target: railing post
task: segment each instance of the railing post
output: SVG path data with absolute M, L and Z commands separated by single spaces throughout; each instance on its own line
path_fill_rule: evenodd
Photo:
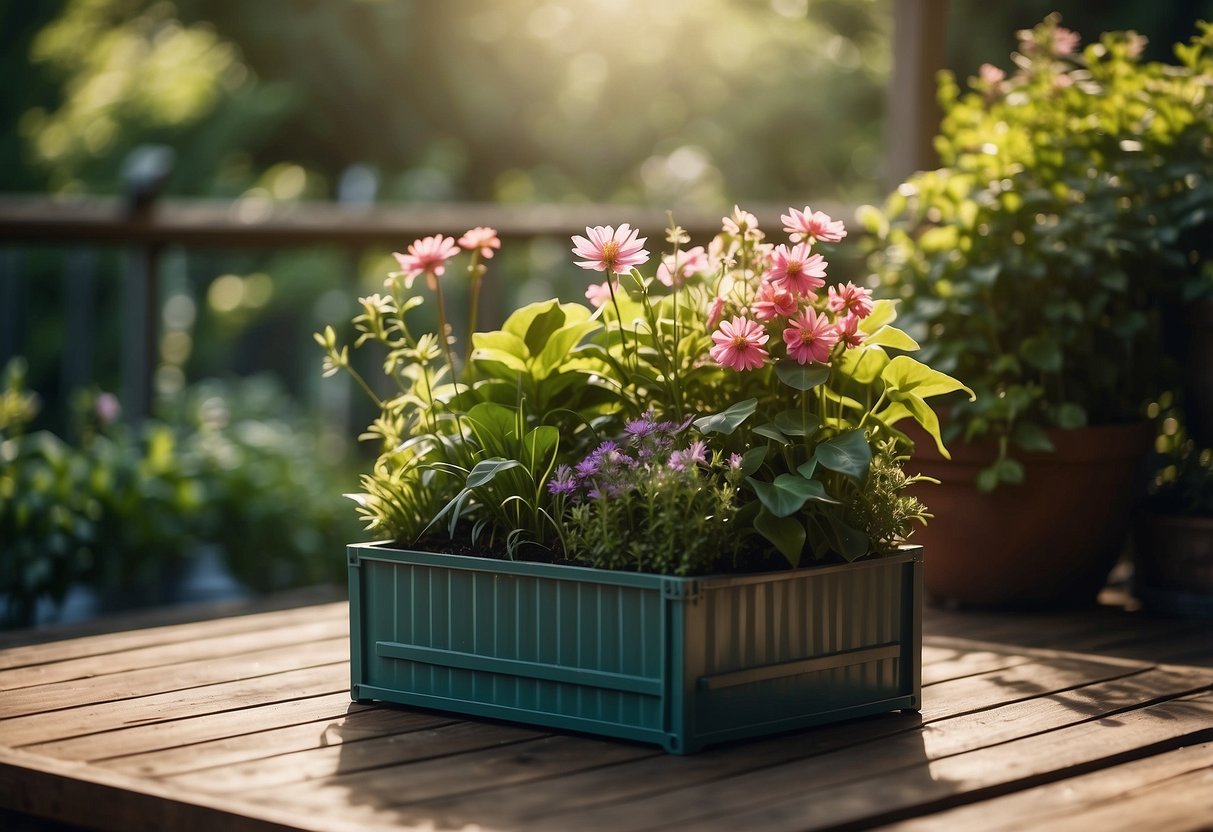
M 93 382 L 94 360 L 94 341 L 96 305 L 95 300 L 95 250 L 88 248 L 76 248 L 69 252 L 66 258 L 65 284 L 67 289 L 64 305 L 64 324 L 67 335 L 64 342 L 73 346 L 63 349 L 61 369 L 61 388 L 64 402 L 70 402 L 75 391 Z
M 936 167 L 939 160 L 934 149 L 934 138 L 938 131 L 940 114 L 936 98 L 936 74 L 946 66 L 948 0 L 894 0 L 893 66 L 888 88 L 887 167 L 890 188 L 895 187 L 915 172 Z
M 154 399 L 153 384 L 158 352 L 160 307 L 158 269 L 159 244 L 150 241 L 141 246 L 130 250 L 128 254 L 128 271 L 124 294 L 125 319 L 123 328 L 122 391 L 123 412 L 130 420 L 138 422 L 150 416 Z M 145 145 L 136 148 L 124 161 L 122 173 L 125 189 L 127 218 L 133 221 L 145 221 L 153 214 L 155 201 L 163 189 L 172 171 L 176 156 L 170 148 L 156 145 Z
M 26 316 L 25 312 L 26 300 L 26 281 L 22 273 L 23 252 L 15 246 L 6 246 L 0 252 L 0 371 L 13 358 L 22 354 L 25 341 Z

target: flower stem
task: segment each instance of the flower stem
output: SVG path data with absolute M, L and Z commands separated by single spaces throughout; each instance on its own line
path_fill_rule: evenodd
M 479 297 L 484 271 L 484 267 L 479 264 L 479 250 L 473 250 L 471 262 L 468 268 L 471 281 L 469 308 L 469 322 L 466 337 L 465 359 L 464 364 L 465 368 L 470 366 L 473 345 L 472 340 L 478 324 L 478 315 Z

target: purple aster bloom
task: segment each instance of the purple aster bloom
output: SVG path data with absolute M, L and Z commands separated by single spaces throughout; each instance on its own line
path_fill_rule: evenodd
M 732 453 L 729 458 L 728 461 L 729 468 L 735 471 L 741 469 L 743 464 L 743 457 L 737 453 Z
M 599 472 L 600 466 L 600 459 L 596 454 L 592 454 L 577 464 L 576 469 L 577 475 L 583 478 L 594 476 Z
M 603 456 L 619 450 L 619 446 L 614 441 L 608 440 L 600 444 L 590 456 L 600 458 Z
M 547 486 L 550 493 L 555 495 L 564 494 L 573 494 L 577 489 L 577 483 L 574 477 L 572 469 L 567 465 L 561 464 L 556 469 L 553 478 L 548 482 Z
M 642 439 L 657 430 L 659 425 L 646 416 L 639 419 L 629 421 L 625 427 L 625 432 L 638 439 Z

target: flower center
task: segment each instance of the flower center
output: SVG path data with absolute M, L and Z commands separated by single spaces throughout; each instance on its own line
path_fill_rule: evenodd
M 731 345 L 735 349 L 742 350 L 748 347 L 749 343 L 748 339 L 743 336 L 735 335 L 732 339 Z
M 617 260 L 619 252 L 619 246 L 618 242 L 611 240 L 602 245 L 602 260 L 609 270 L 613 270 Z

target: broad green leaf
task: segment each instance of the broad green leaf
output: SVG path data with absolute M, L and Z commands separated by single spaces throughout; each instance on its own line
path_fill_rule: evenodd
M 820 426 L 820 422 L 814 414 L 797 410 L 791 409 L 779 412 L 775 417 L 773 424 L 784 436 L 809 436 L 816 432 Z
M 766 423 L 753 428 L 753 434 L 777 441 L 782 444 L 790 444 L 791 440 L 784 434 L 772 423 Z
M 548 466 L 550 457 L 555 454 L 559 443 L 559 430 L 552 426 L 545 425 L 537 427 L 528 433 L 523 439 L 522 447 L 524 464 L 532 475 L 541 474 Z
M 767 447 L 763 445 L 749 449 L 743 454 L 742 461 L 742 472 L 745 476 L 749 476 L 756 472 L 761 466 L 765 459 L 767 452 Z
M 1056 372 L 1062 369 L 1062 353 L 1060 347 L 1054 339 L 1046 334 L 1027 337 L 1021 344 L 1019 350 L 1020 355 L 1032 366 L 1044 372 Z
M 797 471 L 801 476 L 807 479 L 812 479 L 817 467 L 817 460 L 815 456 L 798 466 Z
M 878 379 L 891 360 L 882 347 L 865 345 L 859 347 L 846 350 L 837 364 L 839 374 L 843 377 L 849 377 L 862 384 L 868 384 Z
M 1056 413 L 1056 419 L 1058 426 L 1064 429 L 1076 429 L 1086 426 L 1088 422 L 1087 413 L 1083 407 L 1075 403 L 1064 403 L 1058 406 Z
M 498 474 L 509 469 L 525 467 L 519 461 L 497 457 L 493 457 L 478 462 L 469 473 L 466 482 L 467 488 L 475 488 L 483 486 L 492 480 Z
M 509 454 L 518 438 L 515 433 L 517 417 L 517 411 L 513 408 L 489 402 L 483 402 L 472 407 L 465 416 L 477 440 L 488 453 L 498 456 Z
M 872 312 L 859 323 L 859 331 L 869 334 L 873 334 L 881 328 L 892 323 L 897 317 L 896 305 L 900 301 L 893 299 L 881 299 L 874 301 Z
M 549 334 L 565 324 L 565 315 L 558 301 L 554 299 L 523 306 L 511 314 L 504 323 L 502 329 L 522 340 L 526 345 L 530 355 L 536 355 L 541 352 Z
M 820 465 L 848 476 L 860 483 L 866 478 L 871 458 L 871 449 L 862 430 L 853 430 L 841 434 L 817 445 L 815 451 L 815 457 Z
M 693 421 L 694 426 L 703 434 L 716 433 L 731 434 L 750 416 L 757 410 L 757 398 L 752 398 L 733 405 L 720 413 L 701 417 Z
M 502 330 L 472 333 L 472 343 L 475 351 L 494 351 L 513 357 L 522 365 L 532 357 L 523 340 L 515 334 Z M 499 357 L 494 360 L 504 360 Z
M 984 468 L 979 471 L 976 480 L 978 490 L 982 493 L 989 493 L 995 490 L 999 483 L 999 477 L 996 464 Z
M 491 362 L 505 368 L 514 375 L 528 372 L 528 367 L 524 360 L 507 351 L 493 348 L 476 348 L 472 355 L 473 360 L 479 363 Z
M 803 365 L 791 360 L 781 360 L 776 365 L 776 372 L 779 378 L 785 385 L 801 391 L 808 390 L 826 382 L 830 374 L 830 366 L 821 364 L 813 364 Z
M 923 399 L 956 391 L 965 391 L 973 401 L 976 397 L 972 390 L 956 379 L 944 373 L 938 371 L 908 356 L 899 356 L 892 359 L 880 374 L 888 387 L 889 397 L 895 401 L 899 400 L 898 394 L 912 394 Z
M 789 517 L 776 517 L 763 509 L 754 520 L 754 528 L 777 548 L 793 569 L 799 565 L 806 537 L 804 526 L 798 521 Z
M 934 439 L 938 452 L 946 459 L 950 459 L 951 457 L 943 442 L 938 416 L 930 406 L 923 400 L 913 396 L 904 399 L 902 403 L 917 422 Z
M 871 347 L 877 346 L 888 347 L 904 351 L 914 351 L 920 348 L 919 344 L 905 332 L 892 326 L 885 326 L 865 338 L 864 345 Z
M 1014 459 L 1005 458 L 998 461 L 995 465 L 996 472 L 1000 481 L 1011 484 L 1022 484 L 1024 480 L 1025 472 L 1022 464 Z
M 833 549 L 849 562 L 853 561 L 869 553 L 870 543 L 868 536 L 863 532 L 851 526 L 833 513 L 825 514 Z
M 798 512 L 808 500 L 833 503 L 838 502 L 831 498 L 820 481 L 805 478 L 795 474 L 780 474 L 771 484 L 749 477 L 747 479 L 764 508 L 776 517 L 786 517 Z
M 1011 442 L 1020 449 L 1031 452 L 1054 452 L 1055 447 L 1044 430 L 1036 423 L 1020 422 L 1014 426 L 1011 435 Z
M 572 324 L 567 324 L 551 334 L 535 362 L 535 375 L 539 378 L 543 378 L 568 361 L 573 351 L 587 335 L 600 328 L 598 321 L 585 321 Z

